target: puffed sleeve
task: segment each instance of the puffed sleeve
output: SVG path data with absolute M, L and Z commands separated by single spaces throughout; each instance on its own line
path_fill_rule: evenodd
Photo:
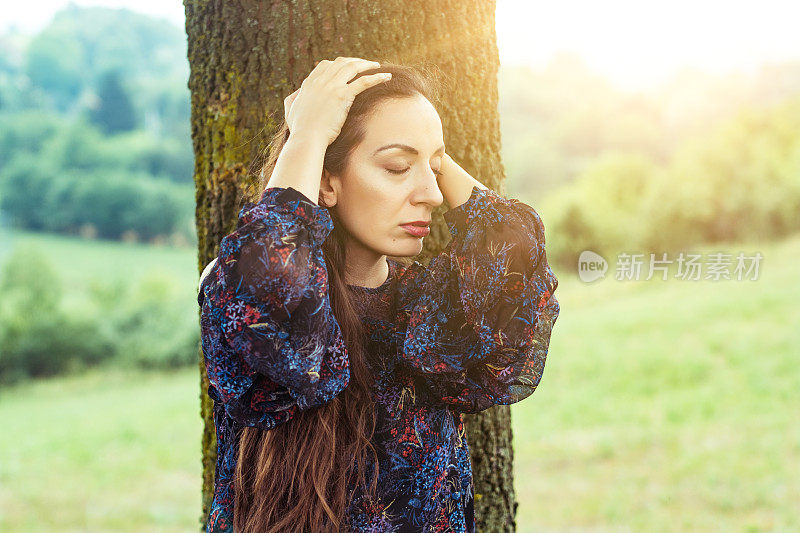
M 334 225 L 329 213 L 295 189 L 273 187 L 265 190 L 258 202 L 245 204 L 239 214 L 236 229 L 221 240 L 217 259 L 201 279 L 198 301 L 201 307 L 201 341 L 206 369 L 210 384 L 208 393 L 214 400 L 224 403 L 226 413 L 242 424 L 269 429 L 292 418 L 299 411 L 323 405 L 343 390 L 349 382 L 349 362 L 340 327 L 333 315 L 329 299 L 327 270 L 321 246 Z
M 468 201 L 443 214 L 452 237 L 445 249 L 425 266 L 416 261 L 401 274 L 398 296 L 399 316 L 407 323 L 397 351 L 400 363 L 413 378 L 417 396 L 423 400 L 445 405 L 456 411 L 472 413 L 484 410 L 494 405 L 515 403 L 531 395 L 541 380 L 552 329 L 561 308 L 554 294 L 558 282 L 546 260 L 544 227 L 539 215 L 532 207 L 517 200 L 504 198 L 492 190 L 474 187 Z

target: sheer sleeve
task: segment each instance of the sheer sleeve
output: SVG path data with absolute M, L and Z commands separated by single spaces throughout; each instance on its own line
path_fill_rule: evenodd
M 201 281 L 198 302 L 201 307 L 201 342 L 210 385 L 208 393 L 215 400 L 223 403 L 228 414 L 241 423 L 269 429 L 292 418 L 298 411 L 323 405 L 343 390 L 349 382 L 349 363 L 340 327 L 332 313 L 328 291 L 328 276 L 321 245 L 334 226 L 329 213 L 294 188 L 267 188 L 257 203 L 246 203 L 239 214 L 236 229 L 221 240 L 216 264 L 207 268 Z
M 558 282 L 546 260 L 544 227 L 539 215 L 533 208 L 517 200 L 503 198 L 492 190 L 475 187 L 468 201 L 445 213 L 444 217 L 452 238 L 442 253 L 432 259 L 427 268 L 416 261 L 403 272 L 399 285 L 398 308 L 401 318 L 407 321 L 404 336 L 398 344 L 400 364 L 412 375 L 418 398 L 464 412 L 478 412 L 494 405 L 515 403 L 531 395 L 541 380 L 552 329 L 561 308 L 554 294 Z

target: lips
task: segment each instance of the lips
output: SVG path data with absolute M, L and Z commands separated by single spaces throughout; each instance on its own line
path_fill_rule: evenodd
M 412 235 L 416 237 L 423 237 L 429 234 L 430 230 L 429 223 L 422 221 L 416 221 L 411 223 L 403 224 L 400 226 Z

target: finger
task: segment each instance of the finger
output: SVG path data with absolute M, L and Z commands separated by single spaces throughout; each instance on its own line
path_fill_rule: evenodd
M 355 95 L 370 87 L 374 86 L 380 83 L 391 79 L 391 73 L 375 73 L 377 74 L 365 75 L 360 77 L 356 80 L 346 85 L 352 90 L 354 95 Z
M 298 88 L 286 97 L 284 101 L 290 101 L 299 93 L 300 89 L 301 88 Z
M 380 62 L 357 57 L 339 57 L 334 64 L 339 63 L 339 67 L 331 70 L 334 77 L 339 77 L 349 65 L 359 64 L 359 63 L 365 66 L 354 72 L 353 75 L 359 71 L 368 68 L 377 68 L 380 66 Z
M 285 109 L 288 112 L 289 109 L 296 98 L 300 91 L 299 87 L 298 89 L 289 95 L 284 99 L 284 103 Z
M 330 74 L 324 76 L 337 85 L 344 85 L 354 78 L 359 72 L 371 69 L 376 69 L 380 67 L 380 63 L 373 61 L 360 58 L 344 58 L 340 67 L 331 70 Z
M 288 95 L 284 100 L 285 107 L 290 107 L 291 103 L 296 97 L 299 91 L 299 89 L 297 89 L 297 90 Z
M 289 118 L 289 111 L 292 107 L 292 105 L 297 98 L 297 95 L 300 94 L 300 89 L 298 89 L 283 100 L 283 114 L 284 118 Z

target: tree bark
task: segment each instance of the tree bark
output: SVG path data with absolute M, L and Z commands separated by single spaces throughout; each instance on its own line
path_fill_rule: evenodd
M 283 99 L 297 88 L 318 60 L 349 56 L 416 64 L 422 61 L 435 65 L 450 81 L 441 110 L 447 150 L 469 173 L 491 188 L 504 195 L 504 172 L 500 156 L 497 78 L 499 63 L 495 29 L 495 2 L 483 0 L 292 1 L 276 0 L 228 2 L 220 0 L 184 0 L 190 76 L 192 136 L 195 154 L 196 224 L 199 243 L 198 272 L 217 255 L 220 239 L 234 229 L 238 212 L 245 200 L 255 200 L 253 186 L 258 170 L 258 155 L 283 118 Z M 499 405 L 482 413 L 464 416 L 473 462 L 476 526 L 478 531 L 514 531 L 517 505 L 513 485 L 513 455 L 509 407 Z M 205 521 L 212 497 L 216 448 L 211 399 L 207 395 L 208 382 L 201 352 L 199 356 L 201 415 L 206 424 L 202 439 L 203 485 L 201 524 Z M 434 212 L 434 226 L 419 260 L 424 263 L 443 248 L 450 236 L 440 215 L 449 207 L 444 205 Z

